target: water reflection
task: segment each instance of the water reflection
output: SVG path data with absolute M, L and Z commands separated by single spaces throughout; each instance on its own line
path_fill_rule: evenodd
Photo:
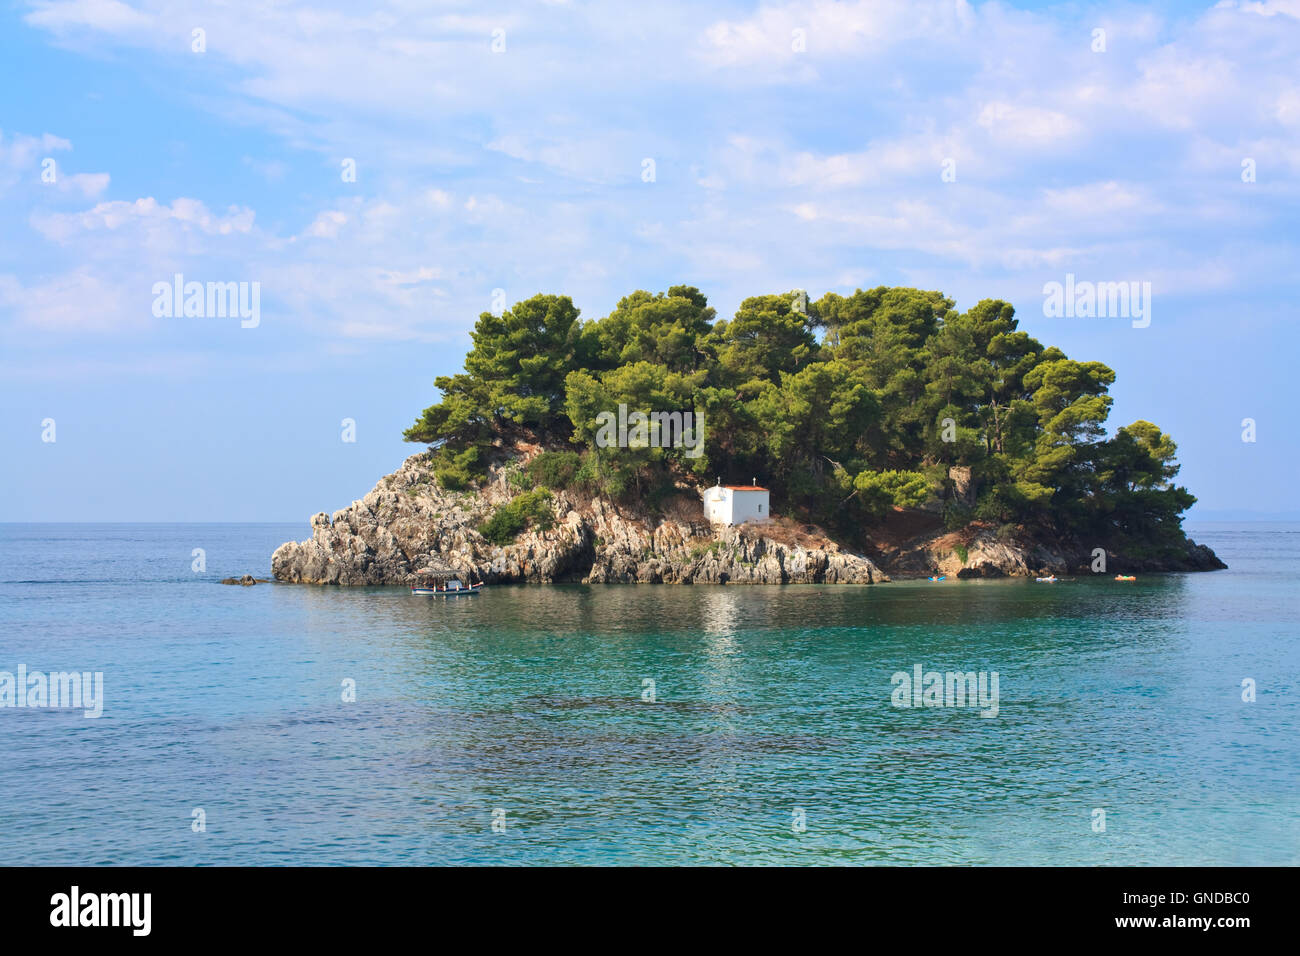
M 1255 862 L 1295 862 L 1294 828 L 1283 819 L 1295 810 L 1300 664 L 1291 631 L 1298 599 L 1286 576 L 1243 576 L 1154 577 L 1123 586 L 1093 579 L 1046 586 L 1020 581 L 905 583 L 872 587 L 496 586 L 472 598 L 429 600 L 399 590 L 279 586 L 231 589 L 179 581 L 114 587 L 97 606 L 65 601 L 36 613 L 37 599 L 16 603 L 6 650 L 14 660 L 44 660 L 54 646 L 74 660 L 111 667 L 110 712 L 102 721 L 70 723 L 59 714 L 0 712 L 15 763 L 37 771 L 6 776 L 0 830 L 32 834 L 48 862 L 68 862 L 62 847 L 114 862 L 301 863 L 592 862 L 689 863 L 748 862 L 1224 863 L 1248 852 Z M 890 674 L 918 663 L 933 669 L 998 670 L 1003 698 L 996 721 L 967 710 L 901 710 L 890 706 Z M 175 807 L 195 806 L 195 793 L 221 810 L 218 839 L 176 841 Z M 1098 841 L 1087 826 L 1092 806 L 1123 806 L 1126 821 Z M 1235 681 L 1256 674 L 1265 690 L 1254 710 L 1239 703 Z M 510 811 L 507 833 L 492 834 L 489 814 L 498 805 Z M 793 807 L 807 811 L 808 831 L 792 833 Z M 339 699 L 342 679 L 356 679 L 356 703 Z M 641 700 L 644 677 L 656 680 L 657 703 Z M 95 789 L 84 788 L 86 766 L 97 767 Z M 123 808 L 105 823 L 100 806 Z

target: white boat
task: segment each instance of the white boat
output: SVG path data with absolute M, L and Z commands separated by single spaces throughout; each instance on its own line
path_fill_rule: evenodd
M 429 569 L 424 569 L 416 572 L 420 577 L 410 589 L 412 594 L 423 595 L 440 595 L 457 596 L 477 594 L 484 585 L 480 582 L 472 584 L 464 584 L 459 577 L 443 575 Z

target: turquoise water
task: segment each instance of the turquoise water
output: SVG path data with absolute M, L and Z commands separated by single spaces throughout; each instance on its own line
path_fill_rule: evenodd
M 844 863 L 1145 864 L 1292 864 L 1300 862 L 1300 651 L 1296 637 L 1300 524 L 1204 525 L 1189 529 L 1232 566 L 1216 574 L 1151 576 L 1131 585 L 1092 579 L 1044 585 L 1021 581 L 902 583 L 872 587 L 497 586 L 474 598 L 417 598 L 401 590 L 219 585 L 219 578 L 249 571 L 268 577 L 270 551 L 308 529 L 300 525 L 0 525 L 0 669 L 103 671 L 106 703 L 99 720 L 65 709 L 0 708 L 0 864 Z M 975 707 L 892 707 L 892 674 L 923 669 L 999 672 L 998 716 L 985 719 Z M 1242 702 L 1242 678 L 1257 681 L 1257 701 Z M 206 572 L 191 571 L 193 548 L 206 550 Z M 1094 809 L 1105 810 L 1105 832 L 1093 832 Z M 356 702 L 343 701 L 344 680 L 355 680 Z M 654 680 L 655 704 L 643 701 L 644 680 Z M 195 808 L 203 808 L 206 830 L 192 830 Z

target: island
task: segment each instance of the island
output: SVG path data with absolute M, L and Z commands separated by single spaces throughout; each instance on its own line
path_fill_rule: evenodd
M 337 585 L 407 585 L 421 567 L 438 566 L 484 582 L 872 584 L 910 576 L 985 577 L 1213 570 L 1226 565 L 1183 533 L 1182 515 L 1196 499 L 1174 481 L 1179 470 L 1173 438 L 1145 419 L 1108 431 L 1114 371 L 1099 361 L 1078 361 L 1022 332 L 1009 302 L 985 299 L 963 313 L 941 292 L 885 287 L 810 300 L 804 291 L 747 297 L 730 320 L 719 319 L 697 287 L 676 285 L 661 293 L 633 292 L 605 317 L 586 321 L 568 296 L 541 294 L 478 318 L 462 373 L 435 379 L 441 398 L 422 412 L 403 437 L 425 447 L 348 508 L 311 518 L 312 538 L 281 545 L 271 559 L 277 581 Z

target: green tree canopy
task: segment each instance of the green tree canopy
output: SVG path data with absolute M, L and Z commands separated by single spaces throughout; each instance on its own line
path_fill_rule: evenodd
M 721 321 L 695 286 L 674 285 L 665 292 L 632 291 L 605 317 L 583 322 L 569 297 L 537 294 L 499 315 L 480 315 L 462 373 L 435 379 L 442 398 L 423 412 L 404 437 L 434 447 L 438 480 L 464 486 L 482 475 L 488 447 L 520 432 L 554 449 L 578 448 L 563 473 L 586 488 L 618 493 L 668 488 L 693 473 L 742 480 L 758 475 L 774 492 L 774 507 L 853 533 L 894 508 L 918 508 L 943 496 L 950 465 L 971 467 L 979 520 L 1037 522 L 1060 531 L 1170 541 L 1180 535 L 1180 515 L 1195 499 L 1172 482 L 1178 471 L 1174 441 L 1151 422 L 1138 421 L 1106 437 L 1115 372 L 1099 361 L 1076 361 L 1020 330 L 1011 304 L 987 298 L 962 313 L 940 292 L 887 286 L 809 301 L 799 291 L 744 298 L 731 320 Z M 601 415 L 616 414 L 621 403 L 631 412 L 690 412 L 705 422 L 699 455 L 653 442 L 598 448 Z

